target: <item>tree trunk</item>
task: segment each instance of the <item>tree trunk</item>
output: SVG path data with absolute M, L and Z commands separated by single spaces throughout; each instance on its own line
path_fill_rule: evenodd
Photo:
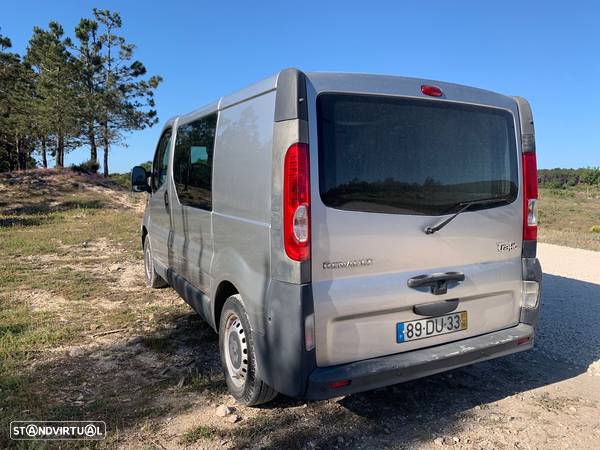
M 26 151 L 23 140 L 18 138 L 16 140 L 18 170 L 26 170 L 27 168 L 27 156 Z
M 64 134 L 61 129 L 58 132 L 57 139 L 56 162 L 56 168 L 60 168 L 64 167 Z
M 47 158 L 47 157 L 46 139 L 42 138 L 41 143 L 41 147 L 42 159 L 43 167 L 46 168 L 48 167 Z
M 108 163 L 109 145 L 110 147 L 108 136 L 108 126 L 105 122 L 105 124 L 103 124 L 103 146 L 104 150 L 103 171 L 103 176 L 106 178 L 109 174 Z
M 89 133 L 88 136 L 90 147 L 90 160 L 95 162 L 96 160 L 97 162 L 97 147 L 93 127 L 90 127 Z
M 104 152 L 103 171 L 103 176 L 107 178 L 109 174 L 108 169 L 108 162 L 109 146 L 108 142 L 105 141 L 104 148 Z

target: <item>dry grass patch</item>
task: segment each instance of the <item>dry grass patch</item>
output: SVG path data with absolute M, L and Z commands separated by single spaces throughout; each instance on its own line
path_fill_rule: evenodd
M 600 233 L 594 231 L 595 227 L 600 228 L 600 189 L 596 187 L 583 188 L 555 189 L 540 188 L 539 213 L 539 241 L 560 245 L 586 249 L 600 251 Z

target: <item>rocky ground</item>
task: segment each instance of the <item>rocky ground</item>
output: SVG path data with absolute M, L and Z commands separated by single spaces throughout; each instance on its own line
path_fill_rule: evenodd
M 170 289 L 150 290 L 144 286 L 137 231 L 143 200 L 101 180 L 69 175 L 27 175 L 16 181 L 0 180 L 0 427 L 0 447 L 15 445 L 7 437 L 7 421 L 29 419 L 94 419 L 107 421 L 108 439 L 92 445 L 101 448 L 284 448 L 288 449 L 397 448 L 518 449 L 593 448 L 600 436 L 600 253 L 545 244 L 538 247 L 545 274 L 542 301 L 543 310 L 535 350 L 391 387 L 322 402 L 305 402 L 281 397 L 263 408 L 242 408 L 227 394 L 218 359 L 216 335 Z

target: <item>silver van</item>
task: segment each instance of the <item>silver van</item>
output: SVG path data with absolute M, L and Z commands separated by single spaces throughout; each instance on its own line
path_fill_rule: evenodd
M 254 405 L 272 400 L 278 392 L 297 398 L 324 399 L 394 384 L 532 348 L 540 296 L 541 268 L 536 256 L 537 177 L 533 119 L 527 100 L 445 82 L 389 76 L 336 73 L 306 73 L 290 68 L 193 112 L 168 120 L 157 144 L 151 174 L 136 166 L 132 172 L 132 190 L 149 194 L 141 231 L 147 283 L 154 288 L 169 284 L 218 332 L 221 360 L 229 391 L 241 404 Z

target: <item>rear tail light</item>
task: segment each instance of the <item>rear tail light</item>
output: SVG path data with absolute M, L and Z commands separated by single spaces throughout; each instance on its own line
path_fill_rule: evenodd
M 284 245 L 287 256 L 291 259 L 297 261 L 304 261 L 309 259 L 310 255 L 310 194 L 309 171 L 309 153 L 307 144 L 297 143 L 289 147 L 286 153 L 284 163 L 284 177 L 283 216 Z
M 529 152 L 523 153 L 522 157 L 523 175 L 523 200 L 524 204 L 523 225 L 523 240 L 537 240 L 537 210 L 538 188 L 536 154 L 533 150 Z

